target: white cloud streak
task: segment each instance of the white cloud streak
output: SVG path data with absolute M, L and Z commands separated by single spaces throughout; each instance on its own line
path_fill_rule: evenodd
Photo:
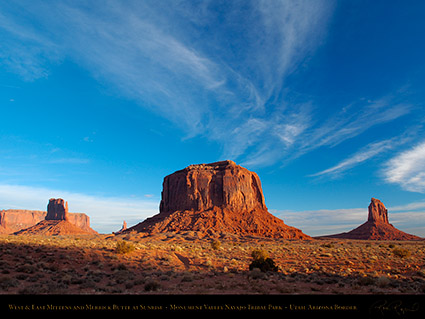
M 367 101 L 363 99 L 354 102 L 347 106 L 341 108 L 339 112 L 330 115 L 327 120 L 315 126 L 304 137 L 299 153 L 302 154 L 323 146 L 334 147 L 343 142 L 361 134 L 374 126 L 386 123 L 397 119 L 409 113 L 412 109 L 412 105 L 399 102 L 396 97 L 389 95 L 381 98 L 375 101 Z
M 25 78 L 33 80 L 39 77 L 48 77 L 50 63 L 69 59 L 87 69 L 96 78 L 117 94 L 134 100 L 142 106 L 174 123 L 186 134 L 186 138 L 202 136 L 220 143 L 224 149 L 221 158 L 229 158 L 256 166 L 270 165 L 280 160 L 290 160 L 321 147 L 333 147 L 364 132 L 374 126 L 392 121 L 408 113 L 411 106 L 396 101 L 391 95 L 374 101 L 360 101 L 322 119 L 309 101 L 287 101 L 285 80 L 305 62 L 325 39 L 329 19 L 333 12 L 334 3 L 326 1 L 275 1 L 229 2 L 225 11 L 218 13 L 215 2 L 171 2 L 167 3 L 128 1 L 124 4 L 114 1 L 94 2 L 95 10 L 81 2 L 57 1 L 49 4 L 18 1 L 12 5 L 3 4 L 0 8 L 0 32 L 6 39 L 0 53 L 5 63 Z
M 5 54 L 15 57 L 13 63 L 18 71 L 34 68 L 32 78 L 37 78 L 37 65 L 41 76 L 48 76 L 49 59 L 70 59 L 85 67 L 99 80 L 112 86 L 117 93 L 133 99 L 176 124 L 190 137 L 200 134 L 224 144 L 224 156 L 229 157 L 246 156 L 245 151 L 252 151 L 252 137 L 278 136 L 277 141 L 284 144 L 292 143 L 303 129 L 291 120 L 287 121 L 286 116 L 296 113 L 296 107 L 281 116 L 281 121 L 270 121 L 264 112 L 265 107 L 272 111 L 281 101 L 270 101 L 272 95 L 280 95 L 283 81 L 305 57 L 310 52 L 316 48 L 326 26 L 326 22 L 333 6 L 326 2 L 291 1 L 273 2 L 265 1 L 248 3 L 246 11 L 240 3 L 229 3 L 223 17 L 219 17 L 213 2 L 197 4 L 191 3 L 170 3 L 166 6 L 147 2 L 127 2 L 123 5 L 114 1 L 102 1 L 95 11 L 80 3 L 58 2 L 49 5 L 18 1 L 21 10 L 27 13 L 18 17 L 12 6 L 3 6 L 4 11 L 17 19 L 5 19 L 0 26 L 10 39 L 25 44 L 26 48 L 5 47 Z M 233 39 L 231 44 L 237 50 L 225 50 L 227 38 Z M 220 19 L 233 22 L 222 29 Z M 41 47 L 43 52 L 40 56 L 34 51 Z M 204 27 L 210 30 L 209 34 L 201 33 Z M 273 125 L 265 131 L 263 124 Z
M 308 176 L 312 177 L 323 176 L 323 175 L 338 176 L 343 173 L 343 172 L 372 158 L 382 154 L 406 142 L 407 138 L 394 138 L 382 141 L 368 144 L 360 150 L 348 158 L 341 161 L 341 162 L 334 166 L 314 174 Z
M 410 149 L 403 151 L 388 161 L 382 171 L 384 178 L 387 182 L 400 185 L 402 189 L 413 192 L 425 193 L 425 140 Z
M 420 201 L 422 202 L 415 202 L 403 205 L 390 207 L 388 209 L 391 211 L 413 211 L 418 210 L 425 209 L 425 201 Z

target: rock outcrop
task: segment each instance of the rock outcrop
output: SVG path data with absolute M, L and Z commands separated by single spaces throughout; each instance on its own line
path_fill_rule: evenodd
M 68 203 L 61 199 L 52 199 L 49 200 L 47 208 L 47 213 L 44 211 L 44 219 L 29 227 L 18 230 L 19 231 L 12 232 L 17 235 L 31 235 L 35 234 L 40 235 L 59 235 L 82 234 L 94 234 L 98 233 L 89 227 L 89 217 L 84 214 L 76 214 L 68 213 Z M 9 223 L 6 223 L 6 228 L 8 228 Z
M 349 232 L 326 236 L 321 237 L 334 238 L 361 239 L 362 240 L 420 240 L 423 238 L 403 232 L 399 230 L 389 223 L 388 215 L 388 211 L 382 202 L 378 199 L 372 198 L 368 210 L 368 221 Z
M 126 230 L 144 232 L 150 234 L 164 232 L 196 231 L 206 234 L 229 233 L 241 235 L 251 235 L 264 237 L 310 239 L 301 230 L 288 226 L 280 219 L 269 213 L 266 207 L 260 180 L 257 174 L 237 165 L 232 161 L 223 161 L 209 164 L 191 165 L 164 178 L 160 213 Z
M 68 202 L 66 202 L 62 199 L 61 198 L 57 199 L 51 198 L 49 201 L 47 208 L 47 214 L 45 218 L 45 220 L 69 220 L 68 206 Z

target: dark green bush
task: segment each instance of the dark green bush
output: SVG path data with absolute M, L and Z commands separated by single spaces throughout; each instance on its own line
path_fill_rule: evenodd
M 145 284 L 144 289 L 146 291 L 155 291 L 159 290 L 161 286 L 158 282 L 151 280 L 149 281 Z
M 256 249 L 251 252 L 251 257 L 253 257 L 253 261 L 252 262 L 249 266 L 249 270 L 254 270 L 252 269 L 256 268 L 260 269 L 263 272 L 267 272 L 271 271 L 276 272 L 278 271 L 278 267 L 277 267 L 272 259 L 268 257 L 268 253 L 264 251 L 259 249 Z
M 376 281 L 375 278 L 374 278 L 370 276 L 366 276 L 358 278 L 357 283 L 362 286 L 364 286 L 375 285 Z
M 257 268 L 261 270 L 262 272 L 266 272 L 271 271 L 276 272 L 278 271 L 278 267 L 276 266 L 274 262 L 271 258 L 268 258 L 264 260 L 255 260 L 249 265 L 249 269 L 251 270 L 255 268 Z

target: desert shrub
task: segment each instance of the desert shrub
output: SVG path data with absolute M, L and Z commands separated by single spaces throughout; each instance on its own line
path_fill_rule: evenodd
M 116 268 L 118 270 L 127 270 L 127 266 L 125 264 L 121 263 L 119 263 Z
M 7 291 L 9 287 L 18 287 L 19 285 L 19 281 L 15 279 L 7 277 L 0 277 L 0 288 Z
M 376 281 L 375 278 L 374 278 L 370 276 L 366 276 L 358 278 L 357 283 L 362 286 L 364 286 L 375 285 Z
M 128 281 L 133 281 L 134 279 L 134 274 L 131 272 L 127 270 L 119 270 L 114 273 L 113 278 L 115 279 L 116 283 L 120 284 L 124 283 Z
M 385 276 L 380 276 L 382 277 L 377 278 L 376 282 L 377 286 L 382 288 L 388 286 L 390 284 L 390 280 L 389 278 Z
M 144 289 L 146 291 L 156 291 L 160 289 L 160 284 L 158 282 L 151 280 L 150 280 L 145 284 Z
M 394 248 L 392 252 L 394 256 L 397 256 L 401 258 L 409 257 L 411 253 L 409 250 L 402 248 Z
M 28 275 L 24 274 L 18 274 L 15 278 L 19 280 L 26 280 L 28 277 Z
M 278 267 L 277 267 L 272 259 L 268 257 L 268 253 L 263 250 L 259 249 L 256 249 L 251 252 L 251 256 L 253 259 L 252 263 L 249 266 L 249 270 L 254 270 L 252 269 L 257 268 L 263 272 L 274 271 L 274 272 L 278 271 Z
M 181 282 L 192 282 L 194 279 L 193 275 L 189 273 L 185 274 L 181 280 Z
M 215 240 L 211 242 L 211 248 L 215 250 L 216 250 L 220 249 L 221 245 L 221 242 L 217 240 Z
M 124 286 L 125 286 L 126 289 L 132 289 L 134 287 L 134 283 L 131 281 L 127 281 Z
M 416 273 L 417 276 L 421 277 L 425 277 L 425 270 L 418 270 Z
M 116 253 L 120 254 L 124 254 L 129 253 L 135 250 L 135 246 L 133 244 L 125 242 L 126 241 L 118 241 L 116 245 Z
M 274 272 L 278 271 L 278 267 L 276 266 L 274 262 L 271 258 L 268 258 L 264 260 L 255 260 L 249 265 L 249 269 L 251 270 L 255 268 L 257 268 L 261 270 L 263 272 L 274 271 Z
M 254 249 L 251 253 L 251 257 L 255 260 L 265 260 L 269 257 L 267 252 L 263 250 L 259 249 Z
M 19 266 L 16 269 L 17 272 L 21 272 L 25 273 L 30 274 L 34 273 L 37 269 L 34 267 L 30 265 L 25 265 L 27 264 Z

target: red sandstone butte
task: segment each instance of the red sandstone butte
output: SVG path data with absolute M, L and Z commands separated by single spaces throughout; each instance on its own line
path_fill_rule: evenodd
M 125 232 L 137 231 L 150 234 L 166 232 L 197 231 L 206 235 L 221 233 L 228 233 L 241 235 L 277 238 L 307 239 L 311 238 L 298 229 L 287 225 L 280 219 L 269 213 L 266 207 L 260 180 L 257 174 L 237 165 L 232 161 L 227 160 L 208 164 L 191 165 L 164 178 L 160 213 L 126 230 Z
M 6 210 L 0 210 L 0 234 L 11 234 L 20 230 L 28 228 L 33 226 L 46 218 L 47 212 L 45 211 L 33 210 L 11 209 Z M 90 224 L 90 220 L 89 216 L 83 213 L 68 213 L 69 222 L 74 225 L 85 230 L 91 231 Z
M 372 198 L 368 210 L 368 221 L 349 232 L 326 236 L 321 236 L 328 238 L 343 238 L 350 239 L 373 240 L 420 240 L 423 238 L 403 232 L 399 230 L 389 223 L 388 215 L 388 211 L 382 202 L 378 199 Z
M 47 207 L 47 213 L 44 220 L 42 220 L 35 225 L 28 228 L 22 229 L 13 233 L 16 235 L 61 235 L 84 234 L 97 234 L 94 230 L 89 227 L 81 228 L 70 222 L 72 220 L 71 216 L 68 212 L 68 203 L 61 199 L 57 199 L 51 198 Z

